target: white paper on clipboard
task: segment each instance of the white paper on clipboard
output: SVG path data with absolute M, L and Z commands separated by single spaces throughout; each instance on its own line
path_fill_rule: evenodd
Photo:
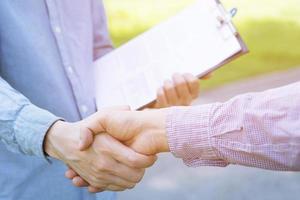
M 163 85 L 163 81 L 171 78 L 174 73 L 190 73 L 196 76 L 200 77 L 228 62 L 238 56 L 248 51 L 236 30 L 222 4 L 217 0 L 197 0 L 195 3 L 188 7 L 178 14 L 163 22 L 137 37 L 115 50 L 94 62 L 95 73 L 96 97 L 97 108 L 100 109 L 106 107 L 121 105 L 128 105 L 133 109 L 137 109 L 141 108 L 155 100 L 157 89 Z

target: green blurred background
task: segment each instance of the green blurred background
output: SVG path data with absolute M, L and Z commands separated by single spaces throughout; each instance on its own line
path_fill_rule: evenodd
M 238 29 L 249 48 L 250 52 L 248 55 L 244 56 L 222 68 L 216 71 L 211 79 L 202 83 L 202 88 L 212 88 L 233 81 L 260 74 L 281 70 L 285 70 L 292 67 L 300 66 L 300 0 L 225 0 L 222 1 L 227 8 L 238 7 L 238 15 L 233 19 Z M 195 0 L 104 0 L 108 16 L 110 30 L 115 46 L 118 46 L 155 25 L 161 21 L 173 15 Z

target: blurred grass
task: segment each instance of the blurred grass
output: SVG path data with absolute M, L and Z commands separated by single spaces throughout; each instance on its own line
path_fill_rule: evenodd
M 285 70 L 292 67 L 300 66 L 300 0 L 266 0 L 262 1 L 258 0 L 224 0 L 223 2 L 227 8 L 237 7 L 239 11 L 234 21 L 242 36 L 248 46 L 250 53 L 227 65 L 221 68 L 215 72 L 213 77 L 208 81 L 203 82 L 202 87 L 207 88 L 215 87 L 229 82 L 260 74 L 281 70 Z M 105 0 L 109 21 L 110 31 L 115 45 L 118 46 L 165 19 L 177 12 L 194 0 Z

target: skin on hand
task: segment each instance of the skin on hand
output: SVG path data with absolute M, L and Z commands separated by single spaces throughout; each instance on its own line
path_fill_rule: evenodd
M 113 137 L 129 146 L 135 151 L 142 154 L 147 155 L 154 155 L 161 152 L 170 152 L 167 139 L 165 120 L 167 110 L 159 109 L 161 110 L 133 111 L 109 111 L 100 113 L 97 113 L 101 119 L 101 126 L 108 133 Z M 88 126 L 91 132 L 81 132 L 81 141 L 83 141 L 80 146 L 81 150 L 88 148 L 93 143 L 91 139 L 95 135 L 93 130 L 98 127 Z M 88 185 L 83 176 L 79 177 L 77 173 L 73 169 L 69 169 L 66 173 L 66 177 L 73 180 L 74 185 L 80 187 L 84 187 Z M 89 191 L 98 191 L 97 188 L 89 187 Z
M 168 152 L 169 148 L 167 138 L 165 119 L 167 110 L 165 109 L 159 109 L 155 110 L 135 111 L 114 111 L 98 112 L 99 118 L 101 118 L 101 127 L 104 129 L 106 133 L 115 138 L 121 142 L 124 143 L 135 151 L 144 155 L 155 155 L 161 152 Z M 97 127 L 93 127 L 87 125 L 91 131 L 87 132 L 81 131 L 81 138 L 80 149 L 83 150 L 87 149 L 93 142 L 93 137 L 98 133 L 92 130 L 97 130 Z
M 76 178 L 72 181 L 76 184 L 80 183 L 81 184 L 91 185 L 90 190 L 92 192 L 96 192 L 105 190 L 120 191 L 134 187 L 136 183 L 140 181 L 144 174 L 144 168 L 151 166 L 155 162 L 156 158 L 155 156 L 147 156 L 137 153 L 120 142 L 108 134 L 100 134 L 93 138 L 93 143 L 90 148 L 85 151 L 80 151 L 78 147 L 80 137 L 80 133 L 89 133 L 90 131 L 86 124 L 88 123 L 92 126 L 98 126 L 98 133 L 100 133 L 99 119 L 95 118 L 97 116 L 91 116 L 89 119 L 76 123 L 68 123 L 60 121 L 57 122 L 51 127 L 46 136 L 45 143 L 45 151 L 52 157 L 63 161 L 86 181 L 82 181 L 78 178 Z
M 157 98 L 156 102 L 149 108 L 163 108 L 173 106 L 185 106 L 190 105 L 193 100 L 198 97 L 199 91 L 199 79 L 196 77 L 190 74 L 179 74 L 177 73 L 173 75 L 172 80 L 166 80 L 163 87 L 158 89 L 157 94 Z
M 123 142 L 129 146 L 137 152 L 146 155 L 154 155 L 158 153 L 165 152 L 170 152 L 169 148 L 166 130 L 166 109 L 161 109 L 159 110 L 138 111 L 132 112 L 129 111 L 120 113 L 114 112 L 110 113 L 107 117 L 104 126 L 106 127 L 106 131 L 112 136 Z

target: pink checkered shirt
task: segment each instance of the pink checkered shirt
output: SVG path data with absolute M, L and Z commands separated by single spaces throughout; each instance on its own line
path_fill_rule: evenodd
M 177 157 L 182 158 L 186 165 L 194 167 L 203 166 L 226 166 L 229 164 L 236 164 L 267 169 L 278 170 L 288 170 L 293 171 L 300 170 L 300 81 L 293 84 L 259 93 L 251 93 L 238 96 L 224 103 L 218 103 L 203 105 L 195 107 L 177 107 L 170 109 L 167 118 L 167 128 L 170 150 Z

